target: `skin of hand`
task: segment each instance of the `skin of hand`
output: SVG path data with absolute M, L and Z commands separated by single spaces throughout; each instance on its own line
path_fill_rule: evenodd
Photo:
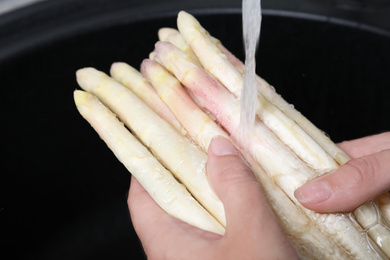
M 365 202 L 376 197 L 377 195 L 390 191 L 390 131 L 380 134 L 366 137 L 350 141 L 344 141 L 338 145 L 344 151 L 352 158 L 349 162 L 332 172 L 323 175 L 307 183 L 296 190 L 294 195 L 303 206 L 309 209 L 319 212 L 350 212 Z
M 296 253 L 287 238 L 269 205 L 256 178 L 232 144 L 227 139 L 220 137 L 215 137 L 210 145 L 208 154 L 207 171 L 209 180 L 216 193 L 223 203 L 227 221 L 226 232 L 224 236 L 201 230 L 166 214 L 153 200 L 136 179 L 132 178 L 128 200 L 128 204 L 134 228 L 138 235 L 148 259 L 298 259 Z

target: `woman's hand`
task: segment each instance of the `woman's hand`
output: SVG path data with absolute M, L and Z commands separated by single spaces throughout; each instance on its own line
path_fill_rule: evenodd
M 346 164 L 335 171 L 331 172 L 309 182 L 295 191 L 295 196 L 303 206 L 312 210 L 319 212 L 348 212 L 353 210 L 365 202 L 373 198 L 382 193 L 390 191 L 390 131 L 382 134 L 367 137 L 351 141 L 346 141 L 339 144 L 340 148 L 353 158 Z
M 207 172 L 212 186 L 224 205 L 227 221 L 226 232 L 224 236 L 218 235 L 198 229 L 168 215 L 158 206 L 136 180 L 132 177 L 128 203 L 134 227 L 141 241 L 146 254 L 149 259 L 297 259 L 296 254 L 274 215 L 255 176 L 243 161 L 234 147 L 227 139 L 218 137 L 211 142 L 208 155 Z

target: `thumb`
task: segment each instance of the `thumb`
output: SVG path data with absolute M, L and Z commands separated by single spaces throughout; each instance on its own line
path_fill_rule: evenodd
M 386 150 L 381 152 L 376 153 L 351 160 L 346 164 L 334 171 L 311 181 L 299 188 L 295 192 L 295 196 L 302 205 L 312 210 L 319 212 L 347 212 L 353 210 L 365 202 L 375 197 L 380 194 L 390 190 L 390 150 Z
M 207 167 L 207 173 L 211 184 L 224 206 L 226 216 L 227 226 L 226 235 L 230 232 L 234 234 L 237 230 L 253 230 L 253 225 L 258 226 L 257 222 L 269 223 L 269 219 L 273 214 L 263 193 L 260 184 L 253 173 L 241 157 L 238 152 L 229 140 L 221 137 L 213 138 L 209 148 Z M 250 229 L 246 229 L 245 226 L 251 227 Z M 263 220 L 268 217 L 268 221 Z

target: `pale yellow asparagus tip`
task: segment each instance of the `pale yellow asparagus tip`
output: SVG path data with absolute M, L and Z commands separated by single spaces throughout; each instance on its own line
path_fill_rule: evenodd
M 156 55 L 155 52 L 151 52 L 148 57 L 150 60 L 154 60 Z
M 173 35 L 177 34 L 177 30 L 173 28 L 165 27 L 158 29 L 158 36 L 159 40 L 164 41 L 165 41 L 172 35 Z

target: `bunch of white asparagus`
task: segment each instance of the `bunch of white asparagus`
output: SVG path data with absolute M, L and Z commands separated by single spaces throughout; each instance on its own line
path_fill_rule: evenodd
M 390 233 L 387 225 L 389 199 L 386 195 L 364 205 L 351 214 L 319 214 L 306 209 L 299 204 L 293 195 L 294 190 L 309 180 L 322 174 L 336 169 L 349 160 L 347 155 L 309 121 L 284 100 L 267 82 L 258 77 L 258 105 L 255 127 L 244 139 L 233 138 L 240 121 L 240 99 L 243 82 L 244 64 L 231 54 L 219 41 L 208 34 L 194 17 L 183 11 L 178 14 L 178 29 L 162 28 L 158 34 L 160 41 L 156 43 L 155 49 L 141 65 L 141 73 L 124 63 L 114 63 L 111 68 L 111 77 L 93 68 L 85 68 L 77 71 L 77 81 L 84 91 L 76 90 L 74 96 L 77 107 L 82 116 L 89 122 L 118 158 L 155 200 L 167 213 L 202 229 L 220 234 L 224 233 L 226 223 L 223 205 L 208 182 L 205 170 L 208 146 L 212 138 L 217 135 L 232 139 L 258 178 L 273 209 L 300 256 L 309 259 L 387 259 L 390 255 Z

